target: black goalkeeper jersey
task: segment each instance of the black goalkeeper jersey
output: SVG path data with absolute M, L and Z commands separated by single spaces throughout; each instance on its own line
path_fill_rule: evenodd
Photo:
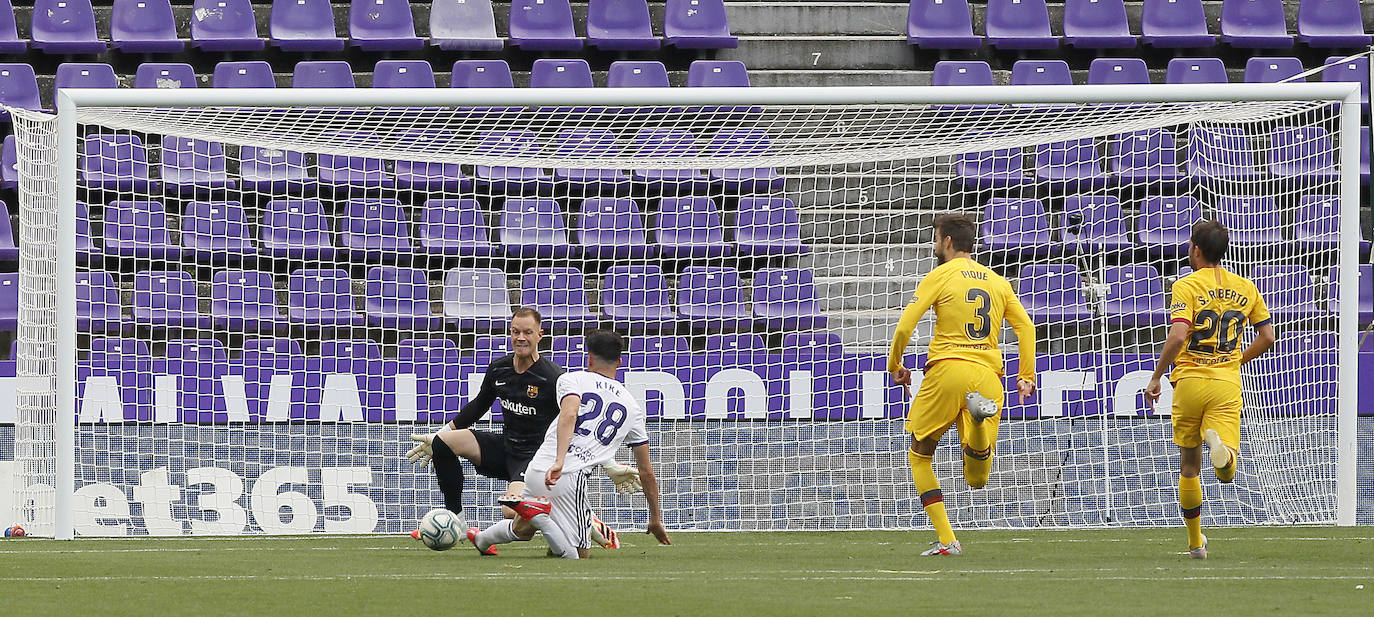
M 540 448 L 549 425 L 557 419 L 560 410 L 556 395 L 557 379 L 566 371 L 543 355 L 523 374 L 514 369 L 514 354 L 508 354 L 492 362 L 488 367 L 477 396 L 469 401 L 451 421 L 457 429 L 468 428 L 483 417 L 494 402 L 498 402 L 503 410 L 504 424 L 503 435 L 508 453 L 529 458 Z

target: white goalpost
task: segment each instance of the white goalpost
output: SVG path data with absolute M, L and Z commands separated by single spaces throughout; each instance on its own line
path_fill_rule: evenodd
M 1032 401 L 1007 400 L 988 487 L 965 488 L 956 448 L 940 448 L 935 465 L 956 528 L 1176 526 L 1177 449 L 1171 443 L 1167 402 L 1150 412 L 1141 394 L 1167 329 L 1168 286 L 1185 273 L 1188 226 L 1203 217 L 1222 220 L 1233 235 L 1225 265 L 1255 280 L 1275 316 L 1280 346 L 1246 367 L 1241 469 L 1232 486 L 1205 481 L 1205 525 L 1355 524 L 1360 101 L 1355 83 L 1296 84 L 898 88 L 60 90 L 55 115 L 12 109 L 19 182 L 20 254 L 14 509 L 30 534 L 54 537 L 406 532 L 441 499 L 431 475 L 404 462 L 410 432 L 433 432 L 474 394 L 488 363 L 506 352 L 504 329 L 512 308 L 532 305 L 545 316 L 543 353 L 570 370 L 583 367 L 580 334 L 590 326 L 616 327 L 630 343 L 622 378 L 646 406 L 668 528 L 719 531 L 901 529 L 925 524 L 904 455 L 906 400 L 883 371 L 892 329 L 921 276 L 933 267 L 930 224 L 939 213 L 964 213 L 979 224 L 978 259 L 1009 278 L 1037 324 L 1040 391 Z M 592 507 L 616 528 L 644 525 L 643 497 L 616 496 L 605 482 Z M 478 476 L 467 496 L 469 520 L 495 520 L 497 483 Z M 908 349 L 907 366 L 920 367 L 933 322 L 927 315 Z M 1003 356 L 1015 361 L 1015 341 L 1004 328 Z M 479 427 L 500 430 L 499 407 Z

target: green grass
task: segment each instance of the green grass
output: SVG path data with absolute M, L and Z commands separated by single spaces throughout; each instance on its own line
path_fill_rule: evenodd
M 1182 552 L 1185 533 L 1178 529 L 1064 531 L 972 531 L 959 534 L 967 553 L 959 558 L 920 558 L 931 532 L 880 532 L 673 534 L 674 546 L 657 547 L 644 535 L 626 534 L 620 551 L 593 550 L 593 559 L 579 562 L 545 558 L 542 540 L 505 546 L 500 557 L 483 558 L 465 544 L 443 554 L 429 551 L 406 537 L 86 540 L 67 542 L 28 539 L 0 541 L 0 615 L 324 615 L 401 614 L 414 617 L 509 616 L 578 617 L 585 615 L 835 616 L 862 615 L 1190 615 L 1251 615 L 1285 609 L 1284 615 L 1360 615 L 1374 604 L 1374 528 L 1238 528 L 1209 530 L 1211 555 L 1207 561 L 1192 561 Z

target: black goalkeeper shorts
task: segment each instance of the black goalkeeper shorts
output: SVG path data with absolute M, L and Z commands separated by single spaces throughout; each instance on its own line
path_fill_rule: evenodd
M 476 429 L 470 429 L 478 443 L 481 463 L 474 466 L 475 471 L 484 476 L 509 482 L 514 481 L 523 481 L 526 470 L 535 453 L 508 452 L 503 434 L 498 432 L 489 432 Z

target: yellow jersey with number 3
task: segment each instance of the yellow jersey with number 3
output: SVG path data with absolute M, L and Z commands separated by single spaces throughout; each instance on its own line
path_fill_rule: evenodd
M 978 363 L 1001 375 L 1005 373 L 1002 355 L 998 345 L 998 337 L 1004 320 L 1010 323 L 1018 339 L 1018 350 L 1020 361 L 1019 378 L 1034 382 L 1035 373 L 1035 327 L 1007 280 L 986 267 L 970 259 L 960 258 L 940 265 L 926 275 L 918 285 L 912 299 L 903 312 L 894 334 L 888 365 L 889 373 L 901 365 L 905 350 L 918 321 L 927 310 L 933 307 L 936 315 L 934 335 L 929 347 L 926 366 L 945 359 L 957 359 Z
M 1172 383 L 1186 377 L 1202 377 L 1240 384 L 1240 362 L 1244 349 L 1240 344 L 1241 334 L 1247 322 L 1257 328 L 1271 321 L 1270 314 L 1255 285 L 1250 280 L 1220 268 L 1204 268 L 1176 281 L 1173 286 L 1169 321 L 1189 323 L 1190 331 L 1184 347 L 1175 360 L 1170 376 Z

